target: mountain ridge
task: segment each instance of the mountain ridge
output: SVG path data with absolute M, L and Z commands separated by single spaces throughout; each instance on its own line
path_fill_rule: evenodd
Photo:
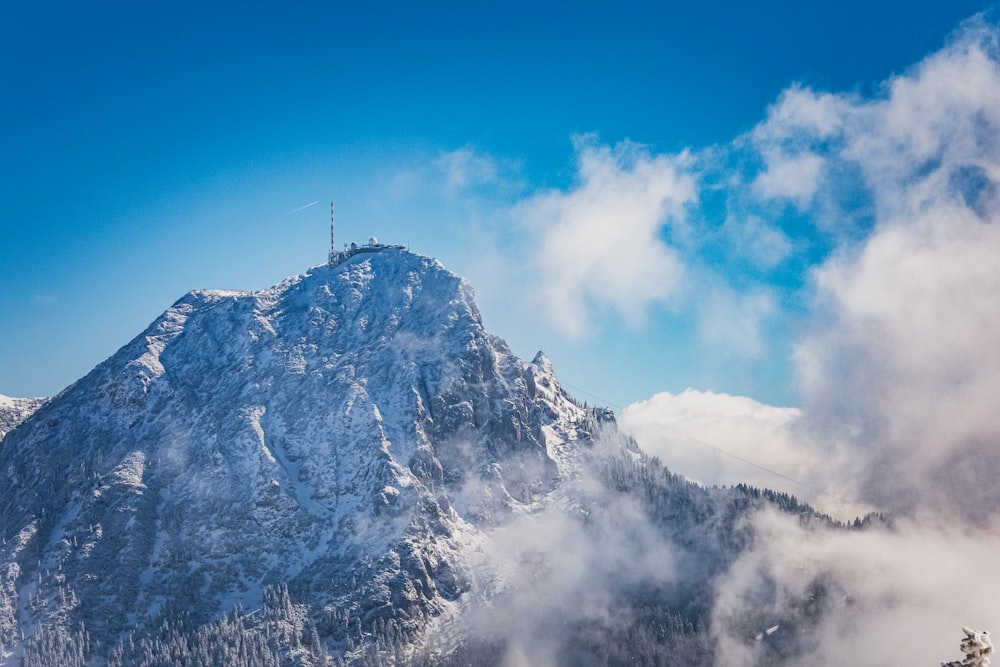
M 543 353 L 526 363 L 483 327 L 471 285 L 430 258 L 391 247 L 344 257 L 261 291 L 197 290 L 184 295 L 139 335 L 12 430 L 0 447 L 0 507 L 0 660 L 8 665 L 107 664 L 134 667 L 174 664 L 297 665 L 501 664 L 522 650 L 552 664 L 607 663 L 613 654 L 644 665 L 682 658 L 690 665 L 711 665 L 711 582 L 753 538 L 745 516 L 770 502 L 811 522 L 829 521 L 798 502 L 745 489 L 703 489 L 671 473 L 618 431 L 610 410 L 583 407 L 564 392 Z M 641 619 L 625 625 L 607 616 L 610 604 L 623 619 Z

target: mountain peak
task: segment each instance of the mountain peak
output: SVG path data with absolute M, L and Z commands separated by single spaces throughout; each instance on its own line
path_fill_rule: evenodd
M 209 621 L 239 604 L 260 607 L 264 590 L 279 583 L 316 592 L 315 604 L 368 605 L 384 594 L 392 605 L 368 613 L 413 619 L 436 613 L 463 591 L 467 577 L 460 547 L 500 514 L 526 507 L 573 471 L 572 447 L 585 414 L 560 391 L 547 361 L 524 365 L 500 339 L 485 331 L 469 284 L 434 260 L 397 247 L 345 256 L 258 292 L 203 290 L 189 292 L 122 349 L 49 403 L 45 420 L 28 420 L 4 440 L 5 465 L 0 473 L 0 534 L 25 538 L 0 550 L 4 561 L 41 574 L 32 594 L 58 599 L 60 586 L 71 585 L 76 595 L 59 609 L 64 618 L 99 619 L 90 632 L 111 639 L 128 627 L 149 623 L 189 590 L 199 594 L 186 602 L 193 620 Z M 14 594 L 0 597 L 0 618 L 16 618 L 19 631 L 32 637 L 44 617 L 20 611 Z M 362 565 L 372 559 L 399 559 L 395 579 Z M 130 585 L 124 589 L 104 575 L 111 570 Z M 62 584 L 43 573 L 62 572 Z

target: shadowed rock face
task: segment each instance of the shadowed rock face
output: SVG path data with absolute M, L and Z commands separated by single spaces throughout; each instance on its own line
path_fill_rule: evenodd
M 86 623 L 93 642 L 114 642 L 129 627 L 148 632 L 168 610 L 183 609 L 194 623 L 212 620 L 239 604 L 249 611 L 261 606 L 265 590 L 282 583 L 315 610 L 348 609 L 367 624 L 384 618 L 406 625 L 439 613 L 468 588 L 468 568 L 461 555 L 496 516 L 531 502 L 572 472 L 578 427 L 587 414 L 563 395 L 544 356 L 526 365 L 483 328 L 469 285 L 433 260 L 392 248 L 320 267 L 259 293 L 200 291 L 186 295 L 119 352 L 55 398 L 4 439 L 0 469 L 0 648 L 18 653 L 22 633 L 30 638 L 40 625 Z M 332 621 L 323 633 L 335 639 L 348 633 Z

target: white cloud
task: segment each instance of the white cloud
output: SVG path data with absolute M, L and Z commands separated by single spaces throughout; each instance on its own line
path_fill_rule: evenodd
M 736 142 L 736 147 L 756 152 L 762 159 L 765 168 L 751 181 L 750 189 L 753 195 L 765 200 L 781 198 L 789 200 L 802 211 L 812 205 L 826 175 L 828 143 L 836 140 L 843 131 L 844 109 L 850 107 L 850 99 L 827 93 L 817 93 L 808 88 L 793 86 L 784 92 L 776 103 L 769 108 L 767 119 L 746 136 Z
M 850 424 L 858 435 L 840 443 L 865 463 L 868 493 L 874 499 L 901 509 L 923 497 L 936 506 L 944 499 L 957 510 L 1000 511 L 1000 491 L 988 487 L 1000 472 L 1000 428 L 994 399 L 1000 392 L 1000 273 L 995 259 L 1000 251 L 1000 227 L 984 224 L 968 214 L 964 219 L 935 218 L 927 228 L 892 226 L 877 231 L 857 257 L 829 263 L 818 276 L 834 317 L 830 325 L 801 343 L 796 355 L 802 364 L 806 406 L 819 419 Z
M 494 209 L 498 201 L 517 196 L 525 186 L 521 176 L 522 166 L 517 160 L 497 157 L 469 145 L 460 148 L 431 154 L 417 154 L 409 166 L 391 174 L 384 186 L 393 201 L 408 205 L 433 203 L 438 209 L 457 206 L 463 210 Z
M 568 664 L 565 649 L 578 639 L 580 629 L 594 623 L 609 629 L 627 628 L 633 621 L 629 613 L 622 613 L 622 592 L 640 587 L 656 589 L 677 581 L 681 575 L 673 546 L 650 521 L 643 508 L 626 495 L 609 493 L 603 482 L 585 475 L 565 481 L 564 497 L 575 499 L 569 508 L 562 502 L 509 518 L 485 536 L 477 569 L 477 593 L 490 602 L 464 610 L 461 619 L 474 638 L 503 639 L 503 664 L 512 667 Z M 590 453 L 603 456 L 600 440 Z
M 792 155 L 777 151 L 766 154 L 767 170 L 758 176 L 754 183 L 754 187 L 762 197 L 769 198 L 784 197 L 793 201 L 799 208 L 804 209 L 809 205 L 820 182 L 820 173 L 825 161 L 819 156 L 811 153 Z
M 843 115 L 841 148 L 825 158 L 853 163 L 861 169 L 878 213 L 872 234 L 828 260 L 816 273 L 822 304 L 816 319 L 824 323 L 797 348 L 806 408 L 817 432 L 832 439 L 830 425 L 840 425 L 834 439 L 853 465 L 843 472 L 845 479 L 860 481 L 858 492 L 880 505 L 900 511 L 936 508 L 964 514 L 1000 511 L 1000 488 L 992 482 L 1000 472 L 1000 426 L 994 402 L 1000 390 L 1000 290 L 1000 210 L 991 204 L 1000 170 L 1000 71 L 996 58 L 996 30 L 973 25 L 957 35 L 951 45 L 887 84 L 885 98 L 837 105 Z
M 994 569 L 1000 536 L 992 530 L 968 531 L 903 523 L 894 530 L 836 531 L 812 531 L 803 527 L 796 518 L 768 510 L 753 519 L 759 537 L 717 583 L 712 625 L 718 644 L 717 664 L 723 667 L 756 664 L 768 647 L 734 631 L 756 621 L 757 632 L 777 624 L 793 634 L 800 647 L 808 647 L 808 663 L 817 667 L 837 667 L 844 664 L 887 665 L 938 663 L 961 657 L 958 648 L 962 625 L 985 629 L 1000 627 L 1000 617 L 995 602 L 1000 596 L 1000 579 L 986 575 Z
M 732 244 L 744 261 L 760 269 L 769 270 L 774 268 L 789 257 L 794 251 L 793 243 L 782 231 L 758 216 L 750 215 L 737 218 L 731 216 L 725 221 L 724 230 L 728 243 Z
M 1000 441 L 1000 261 L 1000 52 L 997 29 L 974 21 L 957 32 L 948 46 L 906 73 L 887 82 L 878 98 L 823 94 L 797 87 L 784 94 L 760 127 L 735 145 L 762 157 L 763 173 L 736 185 L 765 209 L 772 199 L 791 200 L 836 242 L 836 250 L 814 270 L 815 300 L 795 354 L 802 390 L 801 411 L 767 407 L 743 398 L 688 391 L 680 396 L 661 394 L 626 409 L 621 422 L 648 449 L 675 470 L 710 483 L 746 481 L 807 496 L 775 479 L 675 435 L 681 432 L 841 497 L 856 498 L 896 514 L 893 530 L 811 532 L 794 518 L 767 511 L 751 519 L 759 537 L 716 584 L 714 620 L 720 666 L 766 663 L 767 641 L 756 642 L 753 634 L 782 623 L 814 666 L 906 664 L 957 659 L 961 627 L 997 628 L 1000 584 L 989 576 L 1000 548 Z M 788 624 L 796 609 L 810 613 L 811 620 Z M 821 495 L 819 505 L 845 517 Z M 872 219 L 859 222 L 858 210 Z
M 751 461 L 793 479 L 808 479 L 824 462 L 822 456 L 811 449 L 802 447 L 793 429 L 803 414 L 795 408 L 769 406 L 746 397 L 689 389 L 680 394 L 659 393 L 647 400 L 630 405 L 622 413 L 620 422 L 623 429 L 635 438 L 644 450 L 662 460 L 674 471 L 706 485 L 733 485 L 741 482 L 764 488 L 776 489 L 813 501 L 810 490 L 746 462 Z
M 1000 426 L 995 398 L 1000 392 L 1000 205 L 1000 66 L 997 28 L 973 20 L 956 33 L 948 45 L 905 73 L 888 80 L 876 98 L 820 93 L 796 85 L 783 94 L 759 126 L 731 146 L 738 163 L 763 165 L 758 172 L 719 180 L 731 193 L 726 239 L 761 237 L 764 250 L 747 241 L 739 245 L 748 260 L 771 253 L 775 267 L 795 246 L 770 224 L 752 225 L 783 201 L 791 201 L 836 243 L 834 251 L 813 270 L 816 301 L 806 317 L 795 355 L 804 412 L 793 437 L 768 421 L 733 428 L 733 417 L 717 399 L 719 425 L 705 438 L 770 468 L 790 465 L 792 477 L 815 479 L 839 496 L 854 497 L 897 512 L 943 511 L 967 516 L 1000 511 Z M 718 274 L 695 290 L 703 339 L 721 349 L 752 356 L 766 345 L 760 324 L 777 308 L 774 288 L 737 289 Z M 649 423 L 655 410 L 678 411 L 680 399 L 666 395 L 644 407 L 641 416 Z M 687 473 L 708 482 L 721 481 L 720 471 L 700 462 Z M 667 464 L 682 470 L 673 448 L 663 455 Z M 822 460 L 822 471 L 809 471 L 808 466 Z M 758 208 L 733 211 L 749 202 Z M 637 409 L 627 419 L 640 419 Z
M 914 216 L 934 207 L 956 202 L 955 171 L 963 169 L 983 170 L 983 176 L 996 178 L 1000 138 L 995 131 L 1000 121 L 1000 70 L 997 59 L 997 30 L 975 19 L 957 32 L 947 47 L 925 59 L 909 72 L 886 81 L 881 96 L 868 100 L 855 95 L 818 93 L 807 88 L 791 87 L 769 111 L 767 118 L 737 145 L 758 152 L 767 167 L 754 181 L 759 197 L 787 197 L 804 207 L 818 191 L 839 189 L 844 168 L 859 168 L 881 221 Z
M 768 121 L 755 128 L 752 133 L 753 140 L 757 143 L 769 144 L 780 143 L 789 147 L 802 146 L 804 137 L 809 137 L 811 142 L 824 140 L 834 136 L 842 130 L 844 121 L 844 109 L 854 101 L 852 97 L 828 93 L 817 93 L 806 87 L 793 85 L 782 93 L 777 101 L 768 111 Z
M 503 165 L 490 155 L 478 151 L 470 146 L 446 152 L 438 156 L 434 162 L 435 167 L 443 175 L 445 192 L 453 193 L 467 188 L 485 184 L 496 183 L 508 176 L 508 165 Z
M 540 299 L 551 322 L 573 335 L 582 335 L 590 323 L 592 306 L 611 307 L 633 326 L 640 322 L 649 303 L 666 301 L 676 289 L 684 268 L 679 253 L 662 241 L 662 228 L 684 217 L 684 206 L 696 200 L 694 179 L 688 172 L 688 156 L 651 155 L 644 147 L 627 142 L 611 147 L 597 145 L 591 137 L 577 140 L 578 180 L 571 189 L 542 192 L 524 201 L 517 212 L 538 240 L 534 260 L 539 279 Z
M 727 357 L 742 357 L 751 358 L 760 355 L 765 345 L 762 327 L 764 322 L 775 310 L 774 298 L 768 290 L 758 288 L 745 293 L 739 293 L 727 287 L 723 286 L 718 288 L 700 290 L 698 307 L 700 318 L 700 329 L 702 340 L 711 344 L 720 350 Z

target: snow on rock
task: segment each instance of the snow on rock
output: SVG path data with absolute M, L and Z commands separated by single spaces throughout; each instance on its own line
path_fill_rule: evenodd
M 49 399 L 43 398 L 16 398 L 0 395 L 0 441 L 4 438 L 7 433 L 11 431 L 31 415 Z
M 0 401 L 0 426 L 7 432 L 0 455 L 0 655 L 19 656 L 28 640 L 53 622 L 69 628 L 84 618 L 93 645 L 111 646 L 130 629 L 151 632 L 164 609 L 185 609 L 192 624 L 217 619 L 238 604 L 249 610 L 260 608 L 266 592 L 281 584 L 318 610 L 326 608 L 324 635 L 345 641 L 350 631 L 336 620 L 351 617 L 367 625 L 391 620 L 414 632 L 424 619 L 454 608 L 470 581 L 463 551 L 495 516 L 530 505 L 574 472 L 576 443 L 593 419 L 563 393 L 544 355 L 527 364 L 483 328 L 470 285 L 432 260 L 394 247 L 318 267 L 260 292 L 194 291 L 180 299 L 136 338 L 13 430 L 37 406 L 5 398 Z
M 991 663 L 990 657 L 994 652 L 990 636 L 988 631 L 977 631 L 967 627 L 963 627 L 964 636 L 960 643 L 960 650 L 965 656 L 963 660 L 942 663 L 942 667 L 989 667 Z

